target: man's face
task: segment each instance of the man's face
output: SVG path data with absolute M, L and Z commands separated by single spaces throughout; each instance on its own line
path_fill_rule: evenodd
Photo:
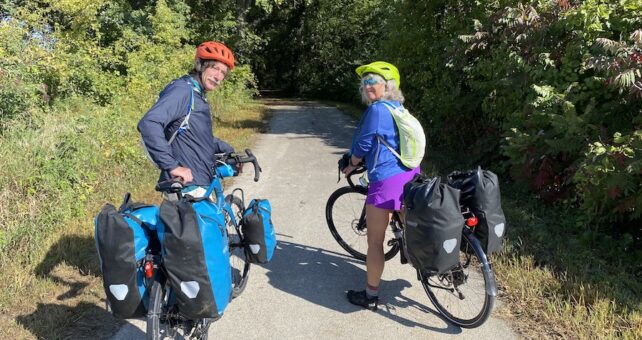
M 228 72 L 228 67 L 224 63 L 216 61 L 213 66 L 207 68 L 202 72 L 202 76 L 201 80 L 205 91 L 211 91 L 220 86 L 223 80 Z

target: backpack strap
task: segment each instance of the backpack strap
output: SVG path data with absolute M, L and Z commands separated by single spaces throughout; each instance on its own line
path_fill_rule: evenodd
M 384 144 L 400 161 L 401 159 L 401 155 L 379 134 L 376 134 L 378 140 Z M 399 109 L 397 108 L 396 108 L 387 102 L 383 101 L 381 102 L 391 111 L 391 115 L 392 115 L 392 111 Z M 377 160 L 375 158 L 375 165 Z M 395 120 L 393 115 L 393 121 Z M 377 155 L 378 157 L 378 152 Z
M 174 132 L 168 141 L 168 143 L 170 146 L 178 134 L 182 133 L 189 128 L 189 120 L 192 112 L 194 108 L 194 94 L 195 90 L 200 93 L 199 88 L 195 88 L 193 79 L 190 83 L 190 87 L 191 91 L 190 94 L 190 99 L 189 104 L 187 109 L 187 113 L 184 119 L 177 130 Z M 190 79 L 191 81 L 191 76 Z

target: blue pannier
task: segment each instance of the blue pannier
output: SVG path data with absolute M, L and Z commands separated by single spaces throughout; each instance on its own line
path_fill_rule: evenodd
M 245 240 L 248 245 L 248 253 L 247 259 L 253 263 L 265 263 L 271 261 L 276 245 L 276 236 L 273 224 L 271 218 L 271 207 L 268 199 L 252 199 L 249 204 L 243 215 L 241 226 L 241 230 Z
M 217 318 L 222 315 L 232 297 L 232 285 L 229 246 L 223 214 L 212 202 L 205 198 L 195 199 L 188 198 L 176 202 L 167 200 L 163 201 L 160 208 L 160 218 L 162 222 L 158 224 L 157 232 L 162 248 L 164 265 L 168 276 L 168 282 L 175 294 L 179 312 L 190 319 L 209 318 Z
M 131 202 L 129 192 L 126 196 L 123 203 L 118 210 L 111 204 L 105 204 L 95 219 L 95 238 L 103 279 L 103 284 L 108 302 L 114 315 L 121 318 L 141 317 L 145 315 L 148 307 L 149 297 L 145 287 L 143 273 L 140 262 L 144 257 L 149 245 L 150 227 L 156 225 L 158 213 L 158 208 L 154 206 Z

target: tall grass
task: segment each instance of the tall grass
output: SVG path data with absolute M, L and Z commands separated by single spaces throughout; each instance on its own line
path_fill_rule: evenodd
M 609 338 L 642 339 L 642 283 L 640 279 L 640 265 L 636 261 L 639 250 L 624 246 L 629 243 L 627 235 L 614 235 L 594 225 L 583 225 L 578 222 L 582 220 L 576 213 L 562 208 L 545 206 L 531 199 L 517 188 L 507 184 L 503 191 L 503 206 L 509 223 L 508 240 L 504 254 L 495 258 L 494 264 L 504 299 L 510 302 L 502 312 L 506 315 L 515 317 L 516 325 L 523 334 L 529 337 L 549 336 L 571 338 Z

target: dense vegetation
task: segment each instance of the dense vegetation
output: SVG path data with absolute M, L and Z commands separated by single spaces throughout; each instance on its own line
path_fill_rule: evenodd
M 635 0 L 613 1 L 444 1 L 273 1 L 271 10 L 256 16 L 257 33 L 267 40 L 261 56 L 252 61 L 264 86 L 279 87 L 317 98 L 355 99 L 355 66 L 376 59 L 388 60 L 398 65 L 402 74 L 402 88 L 412 111 L 424 120 L 431 144 L 447 150 L 466 151 L 472 158 L 471 163 L 485 163 L 506 174 L 548 202 L 562 202 L 582 208 L 587 222 L 603 222 L 629 232 L 642 224 L 642 131 L 642 4 Z
M 521 239 L 543 245 L 535 253 L 536 262 L 559 268 L 566 259 L 557 257 L 562 243 L 550 242 L 553 237 L 567 238 L 581 252 L 566 270 L 580 274 L 578 281 L 607 282 L 590 290 L 592 298 L 574 294 L 554 309 L 585 305 L 588 314 L 599 314 L 600 288 L 616 291 L 605 310 L 626 315 L 617 320 L 613 337 L 642 328 L 639 315 L 641 294 L 642 228 L 642 3 L 638 0 L 457 1 L 315 0 L 158 0 L 154 1 L 0 0 L 0 181 L 0 291 L 0 312 L 33 283 L 30 272 L 69 224 L 79 220 L 87 221 L 96 201 L 115 200 L 125 190 L 144 191 L 140 182 L 153 182 L 151 167 L 138 147 L 135 123 L 165 83 L 191 68 L 194 46 L 205 39 L 221 39 L 234 49 L 240 64 L 223 90 L 210 96 L 215 113 L 222 114 L 246 105 L 259 87 L 309 97 L 357 102 L 355 66 L 374 60 L 387 60 L 399 66 L 408 108 L 423 121 L 431 148 L 430 159 L 449 159 L 440 169 L 481 164 L 511 180 L 510 188 L 535 207 L 542 202 L 553 207 L 535 209 L 542 218 L 512 212 L 511 219 L 542 228 L 521 230 L 507 250 L 518 254 L 528 248 Z M 615 283 L 608 282 L 614 274 L 601 265 L 594 268 L 589 255 L 596 252 L 612 267 L 628 272 Z M 524 266 L 524 258 L 507 256 L 500 261 Z M 570 283 L 559 290 L 570 291 L 579 286 Z M 589 268 L 575 267 L 581 260 Z M 8 254 L 24 254 L 10 260 Z

